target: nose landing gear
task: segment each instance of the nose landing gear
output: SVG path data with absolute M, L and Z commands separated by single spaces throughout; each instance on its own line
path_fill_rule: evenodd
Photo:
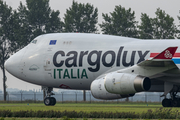
M 56 100 L 53 96 L 52 98 L 51 95 L 55 95 L 56 94 L 52 93 L 53 89 L 52 87 L 42 87 L 42 88 L 45 92 L 44 104 L 47 106 L 54 106 L 56 104 Z
M 44 100 L 44 104 L 47 106 L 54 106 L 56 103 L 56 99 L 53 97 L 46 97 Z

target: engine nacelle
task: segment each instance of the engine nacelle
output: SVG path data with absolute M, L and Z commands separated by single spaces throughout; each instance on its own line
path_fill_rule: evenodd
M 94 80 L 91 84 L 91 91 L 93 96 L 98 99 L 103 99 L 108 100 L 124 98 L 133 96 L 138 92 L 147 91 L 149 90 L 151 86 L 151 82 L 149 78 L 141 76 L 135 74 L 123 73 L 113 72 L 106 75 L 106 76 L 97 80 Z
M 134 96 L 134 94 L 128 95 L 113 94 L 108 92 L 105 88 L 104 85 L 104 78 L 100 78 L 102 79 L 94 80 L 91 84 L 91 92 L 93 96 L 94 97 L 98 99 L 110 100 L 124 98 Z
M 116 94 L 124 95 L 137 93 L 138 92 L 147 91 L 149 90 L 151 86 L 151 82 L 149 78 L 137 75 L 138 74 L 132 74 L 124 73 L 112 72 L 114 73 L 110 73 L 106 75 L 104 83 L 105 88 L 108 92 Z

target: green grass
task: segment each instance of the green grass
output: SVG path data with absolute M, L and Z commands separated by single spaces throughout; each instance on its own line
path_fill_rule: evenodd
M 61 118 L 4 118 L 4 120 L 64 120 Z M 115 120 L 113 119 L 103 119 L 105 118 L 99 119 L 92 119 L 88 118 L 87 120 Z M 76 120 L 86 120 L 82 118 L 76 118 L 78 119 L 73 119 Z M 127 119 L 120 119 L 123 120 L 129 120 Z
M 100 103 L 64 103 L 58 103 L 54 106 L 46 106 L 42 103 L 28 103 L 30 104 L 24 103 L 0 103 L 0 110 L 9 110 L 13 111 L 26 110 L 31 110 L 35 111 L 42 110 L 46 111 L 49 110 L 66 111 L 64 110 L 71 111 L 77 111 L 77 112 L 81 111 L 88 112 L 95 111 L 112 112 L 133 112 L 140 113 L 145 112 L 150 109 L 153 110 L 154 110 L 163 106 L 159 103 L 149 103 L 148 105 L 145 103 L 129 103 L 121 102 L 119 103 L 104 103 L 106 104 Z M 180 110 L 180 108 L 173 108 L 173 110 Z
M 4 120 L 64 120 L 61 118 L 4 118 Z M 115 120 L 113 119 L 107 119 L 101 118 L 103 119 L 86 119 L 89 120 Z M 75 120 L 86 120 L 82 118 L 78 118 L 76 119 L 72 119 Z M 123 120 L 127 120 L 125 119 L 120 119 Z
M 70 111 L 75 111 L 80 112 L 78 111 L 89 112 L 99 111 L 108 112 L 133 112 L 138 113 L 147 112 L 150 108 L 152 111 L 156 111 L 156 109 L 162 108 L 162 107 L 161 103 L 147 103 L 149 104 L 143 103 L 136 103 L 120 102 L 118 103 L 62 103 L 58 103 L 54 106 L 46 106 L 42 103 L 28 103 L 30 104 L 24 103 L 0 103 L 0 110 L 4 110 L 19 111 L 33 110 L 34 111 L 42 110 L 46 111 L 50 110 L 65 111 L 65 110 Z M 50 118 L 6 118 L 3 120 L 47 120 Z M 89 120 L 113 120 L 111 119 L 86 119 Z M 61 118 L 52 118 L 49 120 L 64 120 Z M 172 112 L 173 111 L 177 110 L 180 111 L 180 108 L 172 108 Z M 78 118 L 75 120 L 83 120 L 83 118 Z M 168 109 L 167 107 L 166 109 Z

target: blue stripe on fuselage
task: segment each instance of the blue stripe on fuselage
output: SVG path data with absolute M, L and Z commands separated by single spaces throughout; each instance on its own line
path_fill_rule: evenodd
M 171 60 L 173 60 L 175 64 L 180 64 L 180 58 L 174 58 Z

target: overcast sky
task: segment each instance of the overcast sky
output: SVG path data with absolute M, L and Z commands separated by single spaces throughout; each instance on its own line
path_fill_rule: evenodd
M 179 20 L 178 22 L 177 16 L 180 15 L 179 13 L 180 7 L 180 0 L 75 0 L 78 1 L 80 3 L 89 3 L 93 5 L 98 8 L 98 14 L 99 12 L 98 19 L 98 23 L 102 23 L 102 13 L 106 13 L 113 12 L 115 7 L 115 6 L 120 5 L 126 8 L 126 9 L 130 8 L 134 11 L 135 11 L 136 20 L 139 21 L 140 21 L 141 12 L 142 13 L 146 13 L 151 17 L 155 17 L 155 11 L 159 8 L 163 10 L 168 14 L 175 19 L 175 24 L 178 25 L 179 25 Z M 27 83 L 17 79 L 6 72 L 7 77 L 7 81 L 6 83 L 9 89 L 10 88 L 17 88 L 21 90 L 38 89 L 39 89 L 42 87 Z M 72 0 L 50 0 L 50 5 L 51 9 L 60 11 L 60 15 L 62 21 L 63 20 L 64 14 L 68 8 L 72 5 Z M 4 0 L 10 6 L 14 9 L 17 9 L 19 5 L 20 1 L 25 5 L 26 4 L 25 0 Z M 0 88 L 1 90 L 3 89 L 2 82 L 3 84 L 2 79 L 0 81 Z M 2 73 L 0 70 L 0 78 L 2 78 L 3 78 Z

